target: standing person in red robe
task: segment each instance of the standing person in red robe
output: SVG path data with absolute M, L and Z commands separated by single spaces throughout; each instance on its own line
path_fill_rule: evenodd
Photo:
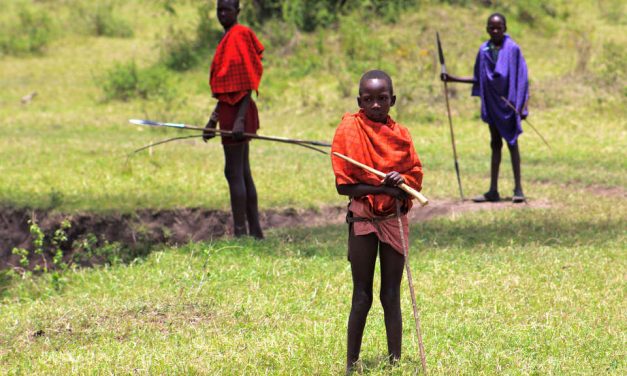
M 217 0 L 217 17 L 225 32 L 216 50 L 211 66 L 209 83 L 214 97 L 219 100 L 207 124 L 203 137 L 205 141 L 215 136 L 215 132 L 211 132 L 219 123 L 220 129 L 232 131 L 232 136 L 221 137 L 225 158 L 225 174 L 229 187 L 234 226 L 234 237 L 249 235 L 262 240 L 263 234 L 259 221 L 257 192 L 250 169 L 249 156 L 249 138 L 244 137 L 244 133 L 255 133 L 259 127 L 258 111 L 255 103 L 251 97 L 253 91 L 257 92 L 263 70 L 261 59 L 264 48 L 252 30 L 237 23 L 240 8 L 238 0 Z
M 351 266 L 353 286 L 352 302 L 347 331 L 347 373 L 351 372 L 358 360 L 367 316 L 373 300 L 373 282 L 376 259 L 379 252 L 381 268 L 381 284 L 380 297 L 383 308 L 390 362 L 395 363 L 401 357 L 402 322 L 400 302 L 400 288 L 405 262 L 400 232 L 408 239 L 409 231 L 407 214 L 413 203 L 398 186 L 405 183 L 416 189 L 421 190 L 423 173 L 421 163 L 416 153 L 408 130 L 387 115 L 396 100 L 391 79 L 384 71 L 375 70 L 367 72 L 360 80 L 358 103 L 360 111 L 354 114 L 345 114 L 335 133 L 331 152 L 338 152 L 387 174 L 384 180 L 335 156 L 332 160 L 338 194 L 350 196 L 347 220 L 349 227 L 348 256 Z M 397 200 L 401 203 L 401 229 L 396 214 Z

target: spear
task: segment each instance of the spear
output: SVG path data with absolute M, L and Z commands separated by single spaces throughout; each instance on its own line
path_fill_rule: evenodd
M 448 117 L 451 139 L 454 159 L 454 163 L 457 177 L 461 200 L 464 201 L 464 197 L 462 187 L 460 172 L 457 155 L 456 148 L 452 119 L 448 96 L 448 91 L 447 82 L 443 80 L 444 89 L 444 93 Z M 439 58 L 441 66 L 441 74 L 445 74 L 447 73 L 444 56 L 440 40 L 439 34 L 440 33 L 436 32 L 436 36 Z
M 144 125 L 156 127 L 164 127 L 188 130 L 214 132 L 220 134 L 220 136 L 230 136 L 233 132 L 228 130 L 214 129 L 207 129 L 203 127 L 194 126 L 180 123 L 174 123 L 158 122 L 149 120 L 131 119 L 128 122 L 138 125 Z M 265 136 L 248 133 L 243 133 L 244 137 L 293 144 L 308 148 L 325 154 L 329 154 L 324 151 L 312 146 L 332 147 L 327 143 L 317 141 L 303 140 L 272 136 Z M 182 139 L 198 137 L 202 137 L 202 135 L 190 136 L 176 137 L 160 141 L 135 150 L 133 153 L 136 153 L 154 146 Z
M 536 128 L 532 125 L 530 121 L 525 118 L 524 117 L 525 122 L 531 127 L 542 140 L 546 145 L 550 150 L 552 148 L 551 147 L 545 139 Z M 519 111 L 516 108 L 508 99 L 503 96 L 501 96 L 501 98 L 509 107 L 515 111 L 515 112 L 519 117 L 523 118 Z

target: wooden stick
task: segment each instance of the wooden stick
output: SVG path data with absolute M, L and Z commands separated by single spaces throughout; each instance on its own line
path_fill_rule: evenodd
M 422 337 L 419 313 L 417 306 L 411 270 L 409 264 L 408 246 L 404 234 L 401 217 L 401 204 L 399 200 L 396 200 L 396 209 L 401 241 L 405 261 L 405 265 L 408 282 L 412 303 L 413 312 L 415 321 L 415 326 L 418 339 L 421 362 L 424 375 L 427 375 L 426 356 Z
M 447 83 L 446 81 L 443 81 L 444 93 L 449 125 L 452 146 L 454 159 L 454 164 L 460 193 L 461 201 L 464 201 L 461 178 L 457 154 L 455 138 L 453 128 L 452 118 L 449 101 L 449 97 Z M 445 63 L 443 52 L 438 32 L 436 32 L 436 38 L 439 56 L 439 58 L 441 65 L 441 73 L 443 74 L 447 73 Z
M 367 171 L 372 173 L 378 176 L 378 177 L 385 178 L 386 174 L 371 167 L 361 163 L 338 152 L 333 152 L 332 154 L 353 164 L 362 168 Z M 426 206 L 429 202 L 426 197 L 416 190 L 410 187 L 407 184 L 403 183 L 397 187 L 408 193 L 412 197 L 418 200 L 421 206 Z
M 549 144 L 539 131 L 525 118 L 526 119 L 523 119 L 536 133 L 542 140 L 549 149 L 551 149 L 551 147 Z M 518 110 L 516 108 L 508 99 L 503 96 L 501 96 L 501 98 L 510 108 L 514 110 L 517 115 L 522 118 L 522 116 Z

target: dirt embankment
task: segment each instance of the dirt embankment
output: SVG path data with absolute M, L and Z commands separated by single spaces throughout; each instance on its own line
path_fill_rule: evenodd
M 54 213 L 43 210 L 6 208 L 0 208 L 0 270 L 19 265 L 19 256 L 11 254 L 13 248 L 33 249 L 33 238 L 29 230 L 29 220 L 34 221 L 45 234 L 44 248 L 47 258 L 51 257 L 52 239 L 56 230 L 60 228 L 62 221 L 67 220 L 72 224 L 65 232 L 68 238 L 59 245 L 67 259 L 83 249 L 78 245 L 90 237 L 94 242 L 93 247 L 99 247 L 104 244 L 117 242 L 128 248 L 153 246 L 159 244 L 182 244 L 219 238 L 230 235 L 232 226 L 230 212 L 193 208 L 166 210 L 141 210 L 131 214 L 94 214 L 88 213 L 72 214 Z M 261 224 L 264 229 L 289 227 L 318 226 L 344 223 L 346 208 L 342 206 L 328 206 L 317 210 L 303 209 L 268 210 L 261 213 Z M 549 207 L 548 203 L 541 201 L 515 205 L 508 202 L 481 204 L 452 200 L 434 201 L 424 208 L 417 208 L 411 211 L 410 218 L 412 222 L 425 221 L 434 217 L 478 210 L 494 210 L 518 207 Z M 33 260 L 35 265 L 41 260 L 41 256 Z

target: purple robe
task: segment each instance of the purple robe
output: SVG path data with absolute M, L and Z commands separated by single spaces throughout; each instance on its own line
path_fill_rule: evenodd
M 529 91 L 527 66 L 519 46 L 506 34 L 496 62 L 492 58 L 487 42 L 482 44 L 477 55 L 474 70 L 474 78 L 476 82 L 472 88 L 472 95 L 481 97 L 481 116 L 483 121 L 496 127 L 501 135 L 508 143 L 513 145 L 522 131 L 520 116 L 504 102 L 501 96 L 507 98 L 525 117 L 528 113 L 525 105 L 528 99 Z

